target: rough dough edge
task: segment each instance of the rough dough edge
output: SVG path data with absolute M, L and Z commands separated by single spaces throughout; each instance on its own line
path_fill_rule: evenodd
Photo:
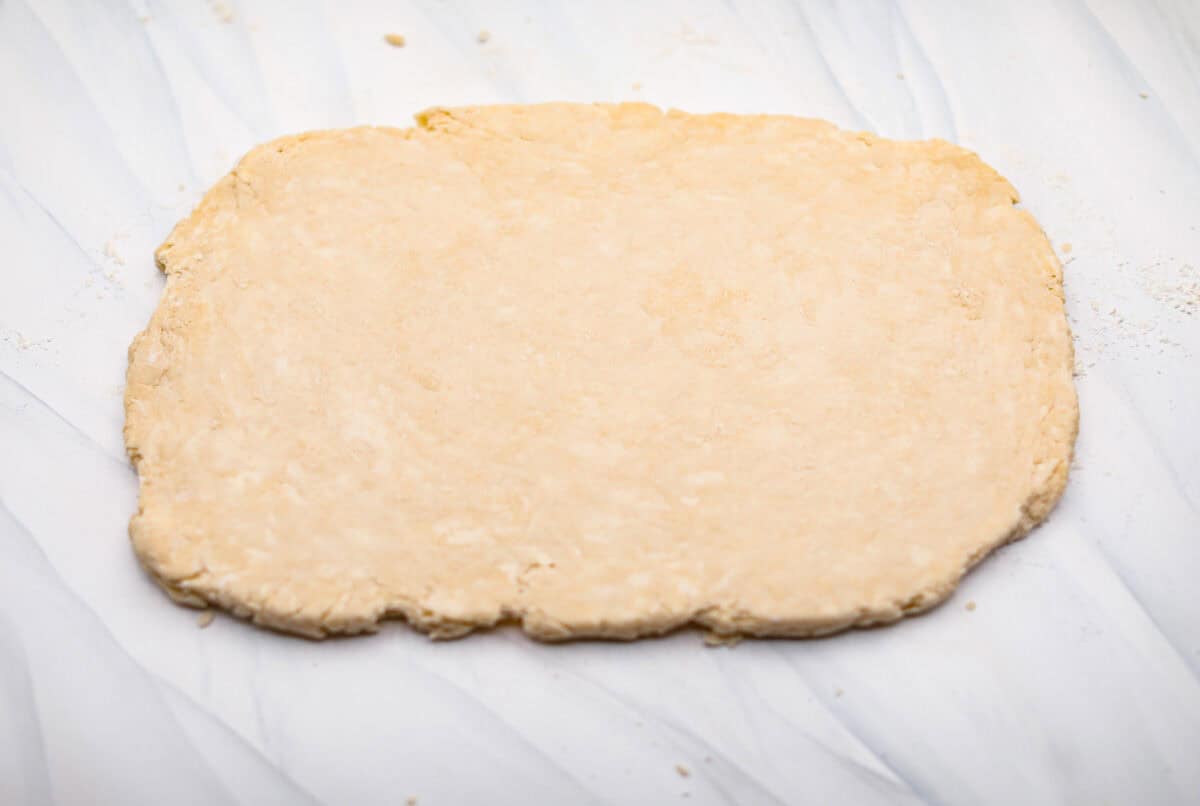
M 417 126 L 405 129 L 367 126 L 340 130 L 318 130 L 280 137 L 252 148 L 225 177 L 218 181 L 155 251 L 156 264 L 169 280 L 147 327 L 135 337 L 128 350 L 124 437 L 131 462 L 139 477 L 138 511 L 130 520 L 129 533 L 139 561 L 151 578 L 178 604 L 194 608 L 218 607 L 238 617 L 281 633 L 314 639 L 376 632 L 384 620 L 399 620 L 434 639 L 447 640 L 502 626 L 517 626 L 532 639 L 549 643 L 594 639 L 626 641 L 658 636 L 689 628 L 707 630 L 714 646 L 738 638 L 808 638 L 828 636 L 856 628 L 880 626 L 929 611 L 949 598 L 969 571 L 1002 546 L 1022 538 L 1047 518 L 1065 492 L 1079 425 L 1077 393 L 1071 383 L 1069 405 L 1054 407 L 1043 421 L 1043 431 L 1062 434 L 1053 444 L 1065 443 L 1066 450 L 1020 508 L 1020 518 L 1010 530 L 966 558 L 957 572 L 917 593 L 873 607 L 862 607 L 836 615 L 785 620 L 721 605 L 704 606 L 687 613 L 618 622 L 566 625 L 549 618 L 535 608 L 504 608 L 491 621 L 465 622 L 446 618 L 410 599 L 381 601 L 368 611 L 345 615 L 331 622 L 328 618 L 339 602 L 334 602 L 315 618 L 302 616 L 300 612 L 273 609 L 268 598 L 261 609 L 254 609 L 216 584 L 206 568 L 190 571 L 167 568 L 136 551 L 139 521 L 144 512 L 145 486 L 141 472 L 140 419 L 134 403 L 134 375 L 140 367 L 140 351 L 163 334 L 165 313 L 180 295 L 172 279 L 171 247 L 186 236 L 204 210 L 214 207 L 242 181 L 238 171 L 269 150 L 281 152 L 310 139 L 331 137 L 366 129 L 408 138 L 420 130 L 433 131 L 459 123 L 481 107 L 431 108 L 414 115 Z M 627 109 L 707 120 L 720 126 L 730 119 L 786 119 L 841 133 L 869 144 L 880 138 L 871 133 L 844 130 L 826 121 L 786 115 L 693 114 L 639 103 L 585 105 L 612 113 Z M 1007 181 L 973 151 L 936 138 L 927 142 L 968 161 L 1008 186 Z M 1026 213 L 1047 245 L 1045 251 L 1054 268 L 1054 284 L 1047 289 L 1063 300 L 1062 267 L 1039 223 Z M 1068 325 L 1066 367 L 1072 367 L 1074 348 Z M 1020 204 L 1018 194 L 1009 186 L 1013 206 Z

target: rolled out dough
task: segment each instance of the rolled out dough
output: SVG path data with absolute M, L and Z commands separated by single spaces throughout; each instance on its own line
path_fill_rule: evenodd
M 142 486 L 131 538 L 144 567 L 180 602 L 224 607 L 272 628 L 313 636 L 371 631 L 382 618 L 399 617 L 440 638 L 511 620 L 537 639 L 643 636 L 694 622 L 720 635 L 807 636 L 897 619 L 939 603 L 979 558 L 1043 520 L 1064 489 L 1078 420 L 1059 262 L 1012 187 L 974 154 L 942 141 L 896 142 L 792 117 L 666 114 L 652 106 L 552 105 L 429 110 L 412 129 L 359 128 L 286 137 L 253 149 L 159 248 L 156 259 L 169 278 L 159 309 L 129 351 L 126 440 Z

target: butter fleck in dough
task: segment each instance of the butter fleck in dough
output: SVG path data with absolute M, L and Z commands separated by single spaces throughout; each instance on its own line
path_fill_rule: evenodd
M 374 630 L 380 618 L 399 617 L 441 639 L 511 620 L 536 639 L 635 638 L 694 623 L 720 636 L 809 636 L 895 620 L 943 601 L 970 565 L 1045 518 L 1064 488 L 1078 421 L 1070 340 L 1055 252 L 1010 185 L 972 153 L 943 141 L 895 142 L 795 117 L 667 114 L 649 105 L 552 105 L 428 110 L 413 129 L 359 128 L 286 137 L 253 149 L 156 251 L 168 284 L 158 309 L 130 349 L 124 436 L 142 488 L 130 535 L 141 562 L 175 599 L 196 606 L 219 606 L 265 626 L 313 637 Z

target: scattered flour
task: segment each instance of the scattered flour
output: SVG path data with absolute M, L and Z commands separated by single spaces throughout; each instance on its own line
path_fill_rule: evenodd
M 1200 272 L 1191 264 L 1173 264 L 1169 261 L 1161 261 L 1145 267 L 1141 270 L 1144 286 L 1149 294 L 1159 303 L 1187 316 L 1193 316 L 1200 312 Z
M 125 260 L 118 247 L 117 237 L 109 239 L 106 243 L 104 249 L 105 257 L 111 261 L 119 265 L 125 265 Z
M 46 350 L 52 343 L 52 338 L 38 339 L 29 337 L 25 334 L 15 329 L 0 329 L 0 343 L 22 352 L 33 350 Z
M 1191 356 L 1187 346 L 1168 335 L 1174 330 L 1168 326 L 1181 317 L 1193 317 L 1200 314 L 1200 274 L 1192 264 L 1170 259 L 1162 259 L 1140 265 L 1125 260 L 1116 264 L 1118 272 L 1133 276 L 1142 294 L 1113 292 L 1102 299 L 1093 297 L 1087 301 L 1087 307 L 1078 306 L 1069 320 L 1076 335 L 1076 375 L 1082 377 L 1104 357 L 1120 357 L 1136 359 L 1161 355 Z

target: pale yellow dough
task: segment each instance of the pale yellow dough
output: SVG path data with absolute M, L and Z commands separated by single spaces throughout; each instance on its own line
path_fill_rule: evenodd
M 792 117 L 668 114 L 647 105 L 554 105 L 430 110 L 412 130 L 365 128 L 290 136 L 256 148 L 212 190 L 156 253 L 169 280 L 161 304 L 130 350 L 125 436 L 142 488 L 130 535 L 144 567 L 180 602 L 225 608 L 267 626 L 314 637 L 372 630 L 381 618 L 399 617 L 440 638 L 511 620 L 537 639 L 643 636 L 694 623 L 721 635 L 808 636 L 897 619 L 939 603 L 980 557 L 1043 520 L 1064 489 L 1077 425 L 1071 346 L 1056 254 L 1009 184 L 971 152 L 941 141 L 896 142 Z

